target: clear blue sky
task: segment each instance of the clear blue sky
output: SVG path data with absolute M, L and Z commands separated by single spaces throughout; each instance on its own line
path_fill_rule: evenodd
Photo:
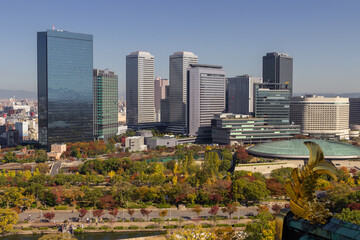
M 52 28 L 53 23 L 56 28 L 69 31 L 94 34 L 94 68 L 108 68 L 115 71 L 119 76 L 120 93 L 125 93 L 125 56 L 133 51 L 142 50 L 151 52 L 155 57 L 155 75 L 168 78 L 168 58 L 173 52 L 181 50 L 192 51 L 199 57 L 199 63 L 223 65 L 229 77 L 241 74 L 249 74 L 255 76 L 262 76 L 262 56 L 267 52 L 273 51 L 286 52 L 294 58 L 294 84 L 295 92 L 317 92 L 334 93 L 360 92 L 360 1 L 356 0 L 339 1 L 323 0 L 280 1 L 270 0 L 259 1 L 253 0 L 244 1 L 196 0 L 139 0 L 56 0 L 0 0 L 0 89 L 11 89 L 36 91 L 36 32 Z

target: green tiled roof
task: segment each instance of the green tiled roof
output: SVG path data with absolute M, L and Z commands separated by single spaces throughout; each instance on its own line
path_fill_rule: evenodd
M 308 150 L 304 144 L 305 141 L 311 141 L 317 143 L 321 147 L 324 152 L 325 158 L 332 159 L 341 159 L 360 158 L 360 148 L 356 146 L 351 145 L 342 143 L 323 140 L 313 139 L 292 139 L 294 140 L 279 141 L 275 141 L 267 143 L 258 144 L 248 149 L 248 152 L 255 155 L 266 157 L 291 158 L 295 158 L 299 159 L 308 158 L 309 154 Z

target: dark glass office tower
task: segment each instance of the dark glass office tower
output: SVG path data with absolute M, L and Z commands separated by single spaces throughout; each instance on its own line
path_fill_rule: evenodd
M 274 89 L 281 89 L 280 87 L 290 90 L 291 97 L 293 93 L 293 58 L 286 54 L 274 52 L 270 53 L 267 53 L 266 56 L 263 56 L 263 83 L 272 83 L 278 85 L 273 85 Z
M 37 32 L 37 39 L 38 92 L 39 130 L 39 144 L 51 146 L 49 144 L 58 143 L 89 141 L 93 140 L 93 87 L 92 83 L 93 79 L 93 35 L 68 32 L 59 30 L 48 30 L 45 32 Z
M 96 138 L 100 138 L 106 140 L 110 137 L 115 136 L 118 131 L 118 76 L 114 72 L 107 70 L 102 70 L 94 69 L 93 73 L 94 87 L 94 134 Z

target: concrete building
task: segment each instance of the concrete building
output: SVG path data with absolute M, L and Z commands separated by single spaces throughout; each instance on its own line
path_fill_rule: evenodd
M 274 89 L 274 84 L 255 84 L 255 117 L 265 118 L 266 124 L 269 125 L 290 125 L 290 90 L 286 89 Z
M 212 122 L 212 135 L 213 143 L 228 145 L 239 145 L 266 142 L 274 140 L 287 139 L 293 138 L 294 135 L 300 134 L 300 125 L 266 125 L 266 122 L 264 118 L 255 118 L 248 115 L 235 114 L 227 113 L 221 114 L 216 114 Z
M 19 142 L 20 144 L 21 139 L 20 138 L 19 131 L 14 129 L 11 129 L 6 132 L 6 145 L 10 147 L 16 146 Z
M 148 138 L 146 139 L 148 147 L 152 149 L 154 149 L 158 146 L 160 146 L 173 147 L 177 145 L 177 139 L 172 135 L 166 135 L 163 137 L 154 137 Z
M 356 125 L 360 125 L 360 98 L 350 98 L 349 101 L 349 123 L 352 124 Z
M 252 77 L 248 75 L 239 76 L 228 78 L 227 87 L 228 94 L 227 97 L 227 113 L 244 114 L 252 114 L 254 111 L 254 83 L 262 83 L 262 78 Z
M 52 144 L 51 147 L 51 151 L 47 153 L 47 155 L 49 159 L 58 160 L 61 158 L 62 153 L 66 152 L 66 144 Z
M 125 140 L 125 147 L 129 149 L 130 152 L 136 151 L 140 151 L 147 150 L 147 146 L 145 145 L 144 144 L 144 137 L 142 136 L 135 136 L 131 137 L 127 137 Z
M 155 120 L 156 122 L 160 122 L 161 120 L 161 100 L 166 99 L 167 95 L 167 93 L 166 89 L 169 85 L 169 80 L 167 79 L 162 79 L 161 77 L 157 77 L 154 82 L 154 97 L 155 115 Z
M 291 99 L 291 121 L 300 125 L 302 134 L 305 134 L 314 137 L 329 139 L 349 139 L 349 98 L 333 97 L 330 98 L 321 96 L 303 96 L 301 97 L 295 97 Z
M 28 139 L 29 133 L 29 123 L 27 122 L 16 122 L 15 125 L 15 129 L 18 130 L 20 139 L 23 140 L 24 140 Z
M 39 143 L 48 146 L 55 143 L 91 141 L 94 139 L 93 130 L 93 35 L 68 32 L 60 30 L 48 30 L 45 32 L 38 32 L 37 37 L 37 62 L 38 84 L 38 115 L 39 137 Z
M 188 93 L 187 108 L 188 109 L 187 132 L 188 136 L 196 136 L 199 138 L 211 139 L 211 119 L 213 119 L 214 115 L 224 112 L 225 108 L 225 93 L 226 89 L 225 84 L 225 70 L 220 66 L 200 64 L 191 64 L 188 72 L 187 95 Z
M 284 84 L 290 91 L 290 97 L 293 93 L 293 58 L 287 54 L 281 53 L 274 52 L 270 53 L 267 53 L 266 56 L 263 56 L 263 83 Z M 273 85 L 271 89 L 279 89 L 279 85 Z
M 128 126 L 136 125 L 140 123 L 155 122 L 154 93 L 154 57 L 149 52 L 137 51 L 138 52 L 133 52 L 126 56 L 126 121 Z
M 197 64 L 198 58 L 194 53 L 182 51 L 183 52 L 177 52 L 170 56 L 169 71 L 169 78 L 170 82 L 169 93 L 170 124 L 169 125 L 168 131 L 181 134 L 186 134 L 187 130 L 186 128 L 187 124 L 187 93 L 188 89 L 187 84 L 187 70 L 190 66 L 190 64 Z
M 104 70 L 94 69 L 93 72 L 94 101 L 94 133 L 95 137 L 106 140 L 111 137 L 116 135 L 118 131 L 118 76 L 113 72 L 106 69 Z

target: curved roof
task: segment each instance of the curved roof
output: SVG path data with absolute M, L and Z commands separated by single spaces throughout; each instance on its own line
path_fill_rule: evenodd
M 306 141 L 311 141 L 317 143 L 321 147 L 324 152 L 325 159 L 335 159 L 339 160 L 344 159 L 360 158 L 360 148 L 352 145 L 336 142 L 314 139 L 292 139 L 294 140 L 276 141 L 266 143 L 258 144 L 248 149 L 249 153 L 257 156 L 266 157 L 276 158 L 297 159 L 307 159 L 309 156 L 309 152 L 304 143 Z

